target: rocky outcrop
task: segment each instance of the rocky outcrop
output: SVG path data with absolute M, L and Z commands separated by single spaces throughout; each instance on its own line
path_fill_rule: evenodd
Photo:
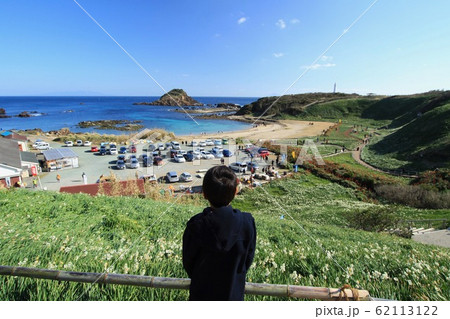
M 88 128 L 92 127 L 96 129 L 103 130 L 110 129 L 114 130 L 127 131 L 136 131 L 143 128 L 144 126 L 137 123 L 142 123 L 141 119 L 132 121 L 128 120 L 99 120 L 97 121 L 83 121 L 78 123 L 77 126 L 80 128 Z
M 26 111 L 24 111 L 17 115 L 17 117 L 19 117 L 26 118 L 31 117 L 30 113 Z
M 6 116 L 6 112 L 5 109 L 1 108 L 0 109 L 0 118 L 7 118 L 12 117 L 7 115 Z
M 240 109 L 240 106 L 236 104 L 232 103 L 219 103 L 215 106 L 218 108 L 228 109 L 232 110 L 236 110 Z
M 151 102 L 143 102 L 133 103 L 133 105 L 144 105 L 165 106 L 203 106 L 203 104 L 195 100 L 189 96 L 187 94 L 184 90 L 180 89 L 174 89 L 169 92 L 165 94 L 159 99 L 155 101 Z

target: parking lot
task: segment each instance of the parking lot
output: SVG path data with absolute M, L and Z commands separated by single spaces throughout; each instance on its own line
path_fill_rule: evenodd
M 145 175 L 155 174 L 157 178 L 165 176 L 168 171 L 175 171 L 179 175 L 184 172 L 189 172 L 193 177 L 193 181 L 192 185 L 201 185 L 202 181 L 202 175 L 196 176 L 203 173 L 208 169 L 221 163 L 219 158 L 195 160 L 191 162 L 177 163 L 168 157 L 167 150 L 162 151 L 163 162 L 163 166 L 155 166 L 143 167 L 140 160 L 140 167 L 136 169 L 127 168 L 122 170 L 116 168 L 117 155 L 101 155 L 91 152 L 90 147 L 78 146 L 74 146 L 70 148 L 79 155 L 79 168 L 74 168 L 61 170 L 45 173 L 41 179 L 41 185 L 49 190 L 53 190 L 58 191 L 61 186 L 66 186 L 79 185 L 83 184 L 82 173 L 86 174 L 88 183 L 96 183 L 101 175 L 106 176 L 113 174 L 120 180 L 135 179 Z M 250 161 L 248 155 L 242 151 L 235 151 L 235 145 L 223 145 L 223 149 L 230 149 L 233 153 L 233 157 L 224 157 L 225 165 L 238 161 Z M 151 152 L 146 151 L 148 144 L 136 144 L 137 152 L 133 154 L 138 158 L 143 154 L 151 155 Z M 177 189 L 182 185 L 186 185 L 189 183 L 178 182 L 171 184 Z M 67 147 L 57 143 L 50 143 L 53 148 Z M 188 151 L 194 149 L 186 145 L 181 145 L 181 149 Z M 260 170 L 265 163 L 259 159 Z M 59 183 L 56 178 L 57 174 L 61 175 L 61 180 Z M 214 146 L 206 146 L 205 150 L 209 151 Z M 124 155 L 128 159 L 131 153 L 128 153 Z M 243 173 L 237 173 L 238 177 Z M 270 163 L 272 158 L 268 158 Z

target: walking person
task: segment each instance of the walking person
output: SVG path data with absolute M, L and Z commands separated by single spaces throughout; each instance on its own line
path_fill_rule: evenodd
M 35 177 L 32 181 L 32 187 L 35 188 L 37 187 L 37 180 Z
M 61 175 L 59 174 L 57 174 L 56 177 L 57 182 L 60 183 L 61 181 Z
M 87 183 L 87 177 L 85 173 L 83 171 L 82 176 L 82 177 L 84 185 L 88 184 Z

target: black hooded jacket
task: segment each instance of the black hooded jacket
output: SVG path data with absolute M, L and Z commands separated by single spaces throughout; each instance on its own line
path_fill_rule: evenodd
M 256 239 L 256 229 L 253 217 L 248 213 L 243 213 L 229 206 L 217 208 L 205 208 L 203 212 L 193 216 L 188 222 L 183 237 L 183 266 L 191 279 L 190 292 L 190 300 L 243 300 L 246 274 L 254 258 Z

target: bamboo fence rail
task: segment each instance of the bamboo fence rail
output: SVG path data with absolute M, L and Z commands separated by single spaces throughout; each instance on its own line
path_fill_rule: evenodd
M 74 272 L 33 268 L 6 266 L 0 266 L 0 276 L 15 276 L 42 279 L 83 283 L 121 285 L 136 286 L 154 288 L 179 289 L 189 289 L 190 279 L 146 276 L 134 275 L 98 273 Z M 370 296 L 368 291 L 364 290 L 352 289 L 348 287 L 338 288 L 312 287 L 305 286 L 287 285 L 250 283 L 246 282 L 245 293 L 251 295 L 257 295 L 283 297 L 306 299 L 313 299 L 334 301 L 343 300 L 358 300 L 363 301 L 374 300 Z

